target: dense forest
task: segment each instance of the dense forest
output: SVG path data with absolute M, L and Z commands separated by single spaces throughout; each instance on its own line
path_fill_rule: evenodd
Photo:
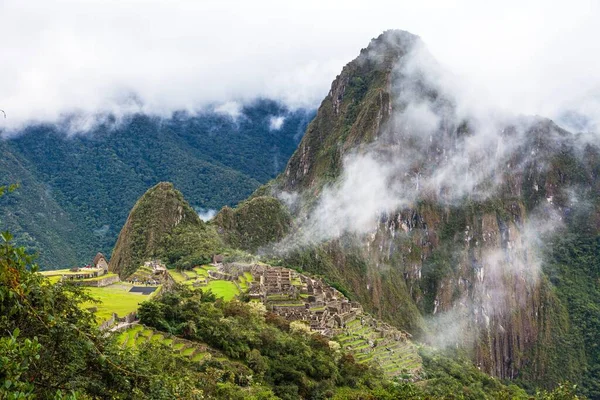
M 551 393 L 538 392 L 532 397 L 514 385 L 507 385 L 482 373 L 469 362 L 452 353 L 452 357 L 423 348 L 424 371 L 420 382 L 387 379 L 376 367 L 358 363 L 326 338 L 284 320 L 256 305 L 237 301 L 225 302 L 217 299 L 210 291 L 190 290 L 183 286 L 177 286 L 157 298 L 142 304 L 139 312 L 142 322 L 163 332 L 209 346 L 215 356 L 197 363 L 177 354 L 159 342 L 149 342 L 136 348 L 123 347 L 116 336 L 98 330 L 93 313 L 80 307 L 80 303 L 91 299 L 84 289 L 68 283 L 52 284 L 40 274 L 24 248 L 14 246 L 9 233 L 2 233 L 0 247 L 0 399 L 52 398 L 57 399 L 287 399 L 416 399 L 443 398 L 470 399 L 567 399 L 574 398 L 572 386 L 562 385 Z
M 11 230 L 17 243 L 25 246 L 30 252 L 39 253 L 38 261 L 42 268 L 70 266 L 89 262 L 98 250 L 110 255 L 118 233 L 135 201 L 151 186 L 161 181 L 172 181 L 198 212 L 217 210 L 226 205 L 234 205 L 247 197 L 260 185 L 278 174 L 296 147 L 313 112 L 304 110 L 290 110 L 272 101 L 262 100 L 245 106 L 238 117 L 213 111 L 196 114 L 180 112 L 167 119 L 146 115 L 133 115 L 118 121 L 114 118 L 105 119 L 88 132 L 73 132 L 63 125 L 34 125 L 0 142 L 0 184 L 19 183 L 19 188 L 12 196 L 0 199 L 0 227 Z

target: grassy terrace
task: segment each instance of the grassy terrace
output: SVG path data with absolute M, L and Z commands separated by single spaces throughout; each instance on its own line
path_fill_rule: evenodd
M 111 285 L 104 287 L 91 287 L 87 288 L 89 294 L 94 298 L 100 302 L 96 303 L 86 302 L 81 305 L 85 308 L 94 307 L 98 308 L 95 314 L 99 323 L 107 320 L 111 317 L 113 312 L 117 313 L 120 317 L 137 310 L 139 303 L 151 298 L 156 292 L 147 296 L 136 293 L 130 293 L 129 291 L 133 285 L 122 283 Z
M 362 325 L 358 319 L 347 323 L 347 331 L 343 334 L 339 335 L 335 338 L 341 345 L 343 349 L 353 354 L 359 363 L 372 363 L 380 366 L 387 375 L 392 376 L 407 375 L 416 370 L 420 369 L 422 362 L 417 352 L 416 346 L 409 342 L 380 338 L 371 327 Z M 369 340 L 376 344 L 374 347 L 369 343 Z
M 134 326 L 117 334 L 117 341 L 122 347 L 135 348 L 149 342 L 152 343 L 161 344 L 170 348 L 176 353 L 193 361 L 198 362 L 212 356 L 207 352 L 203 346 L 190 342 L 162 333 L 141 325 L 134 325 Z
M 187 279 L 184 275 L 179 272 L 175 270 L 168 270 L 168 272 L 174 280 L 178 283 L 182 283 L 186 281 Z
M 61 281 L 62 277 L 62 276 L 57 275 L 55 276 L 51 276 L 47 277 L 48 280 L 51 284 L 55 284 Z
M 239 290 L 238 289 L 233 282 L 221 280 L 213 280 L 208 283 L 205 287 L 211 290 L 218 297 L 222 297 L 226 301 L 232 300 L 235 296 L 239 294 Z
M 113 273 L 107 273 L 107 274 L 97 277 L 82 279 L 81 281 L 87 282 L 94 281 L 99 281 L 104 279 L 118 276 L 117 274 Z
M 213 266 L 204 265 L 200 267 L 195 267 L 192 271 L 188 270 L 180 272 L 173 270 L 168 270 L 168 272 L 176 282 L 190 286 L 197 282 L 204 282 L 208 275 L 208 271 L 216 269 L 217 268 Z M 210 280 L 207 285 L 201 286 L 202 289 L 210 289 L 218 297 L 222 298 L 226 301 L 231 300 L 240 293 L 240 291 L 234 282 L 223 280 Z M 241 290 L 247 290 L 249 283 L 254 279 L 249 273 L 238 280 Z
M 99 324 L 107 320 L 115 313 L 122 317 L 136 310 L 139 304 L 155 295 L 155 292 L 149 295 L 143 295 L 139 293 L 130 293 L 129 291 L 133 285 L 125 282 L 121 282 L 103 287 L 85 287 L 86 291 L 99 302 L 86 302 L 81 304 L 81 308 L 96 308 L 95 315 Z M 58 283 L 63 275 L 72 275 L 77 273 L 70 272 L 68 268 L 60 270 L 46 271 L 40 272 L 53 284 Z M 85 282 L 97 281 L 118 276 L 115 274 L 110 273 L 97 277 L 79 280 Z

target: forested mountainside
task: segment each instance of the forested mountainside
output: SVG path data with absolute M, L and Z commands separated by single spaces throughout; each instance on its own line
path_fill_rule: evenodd
M 464 348 L 478 367 L 489 374 L 527 386 L 553 387 L 565 379 L 579 384 L 579 390 L 591 398 L 600 398 L 600 283 L 599 224 L 600 152 L 597 144 L 539 117 L 516 117 L 473 111 L 430 56 L 418 37 L 402 31 L 388 31 L 375 40 L 337 76 L 284 173 L 257 194 L 270 193 L 288 207 L 294 218 L 287 228 L 293 232 L 274 244 L 265 237 L 262 250 L 278 258 L 283 265 L 324 275 L 333 285 L 362 303 L 367 310 L 431 344 Z
M 425 346 L 415 346 L 406 334 L 364 313 L 359 303 L 352 302 L 318 278 L 252 261 L 199 266 L 177 265 L 178 270 L 164 271 L 160 292 L 157 296 L 139 297 L 138 319 L 131 324 L 116 323 L 98 328 L 98 314 L 86 307 L 93 293 L 69 280 L 52 281 L 40 273 L 25 250 L 14 246 L 9 233 L 3 233 L 0 238 L 0 329 L 4 334 L 0 336 L 0 398 L 133 399 L 232 399 L 277 400 L 313 399 L 362 400 L 455 398 L 470 399 L 575 399 L 573 385 L 562 385 L 550 393 L 538 390 L 530 394 L 514 384 L 507 384 L 482 372 L 459 352 L 438 350 Z M 160 245 L 174 237 L 192 238 L 196 232 L 205 239 L 207 231 L 217 232 L 211 224 L 202 222 L 180 193 L 170 183 L 160 183 L 146 192 L 137 202 L 121 232 L 112 260 L 120 259 L 119 266 L 139 266 L 139 260 L 162 255 Z M 289 296 L 316 304 L 328 297 L 327 307 L 302 308 L 316 319 L 309 321 L 290 318 L 288 310 L 296 309 Z M 167 245 L 171 255 L 185 257 L 186 250 L 198 250 L 197 242 L 182 240 Z M 253 255 L 230 249 L 211 239 L 201 241 L 210 252 L 223 250 L 252 260 Z M 211 283 L 220 282 L 239 289 L 237 298 L 224 298 Z M 256 298 L 256 289 L 264 293 L 280 290 L 280 294 Z M 290 292 L 283 285 L 286 275 L 295 289 Z M 127 281 L 108 286 L 127 287 Z M 258 197 L 258 204 L 268 205 L 264 198 Z M 322 330 L 312 330 L 314 321 Z M 8 188 L 0 186 L 0 196 Z M 130 274 L 123 267 L 122 276 Z M 125 254 L 134 254 L 126 261 Z
M 245 106 L 236 118 L 219 112 L 206 112 L 192 115 L 184 112 L 177 113 L 167 119 L 146 115 L 133 115 L 120 120 L 106 118 L 89 132 L 74 132 L 66 125 L 34 125 L 0 141 L 0 184 L 20 183 L 19 189 L 10 196 L 0 199 L 0 227 L 12 231 L 18 243 L 39 254 L 38 261 L 42 268 L 71 266 L 89 262 L 98 251 L 110 254 L 118 233 L 135 201 L 151 186 L 161 181 L 173 181 L 197 211 L 204 212 L 237 203 L 280 172 L 297 145 L 313 112 L 304 110 L 291 111 L 273 101 L 261 100 Z
M 147 191 L 135 204 L 122 228 L 112 253 L 110 261 L 110 270 L 118 274 L 125 279 L 146 261 L 154 259 L 161 259 L 170 266 L 182 269 L 211 262 L 213 255 L 219 253 L 223 249 L 223 244 L 214 227 L 202 221 L 194 210 L 184 198 L 181 192 L 175 189 L 171 183 L 161 182 Z

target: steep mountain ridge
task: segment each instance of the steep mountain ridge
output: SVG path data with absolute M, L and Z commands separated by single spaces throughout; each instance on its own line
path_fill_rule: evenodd
M 510 117 L 464 113 L 460 92 L 455 91 L 433 60 L 428 59 L 418 38 L 403 31 L 388 31 L 375 40 L 337 77 L 283 174 L 270 187 L 272 193 L 288 204 L 295 218 L 292 234 L 277 247 L 284 264 L 324 275 L 375 314 L 435 345 L 467 348 L 478 366 L 494 376 L 550 387 L 564 380 L 582 383 L 589 397 L 600 395 L 592 389 L 598 380 L 586 371 L 595 369 L 600 360 L 591 341 L 580 340 L 581 329 L 594 329 L 573 318 L 566 302 L 574 302 L 557 286 L 571 274 L 568 269 L 549 282 L 551 260 L 542 244 L 585 231 L 591 237 L 597 236 L 599 226 L 599 149 L 544 118 Z
M 357 58 L 345 66 L 333 82 L 330 91 L 319 107 L 317 116 L 307 127 L 305 135 L 287 165 L 281 184 L 287 190 L 300 190 L 321 186 L 324 179 L 334 179 L 340 171 L 343 155 L 357 146 L 366 144 L 373 140 L 391 116 L 392 107 L 391 88 L 392 83 L 391 74 L 397 60 L 411 50 L 419 40 L 417 36 L 403 31 L 388 31 L 372 41 L 368 47 L 362 50 Z
M 214 229 L 202 221 L 197 214 L 185 200 L 180 192 L 175 189 L 171 183 L 161 182 L 147 191 L 136 203 L 129 215 L 126 222 L 121 231 L 110 260 L 109 267 L 110 271 L 117 273 L 124 279 L 133 273 L 146 261 L 154 259 L 161 259 L 165 262 L 175 263 L 186 257 L 193 257 L 196 263 L 207 262 L 219 247 L 221 243 Z

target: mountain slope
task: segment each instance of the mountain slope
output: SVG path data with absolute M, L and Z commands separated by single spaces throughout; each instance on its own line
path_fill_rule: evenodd
M 236 118 L 217 112 L 206 112 L 195 115 L 180 112 L 167 119 L 143 115 L 129 116 L 120 121 L 110 117 L 103 120 L 92 130 L 73 134 L 67 125 L 41 125 L 28 127 L 16 136 L 1 141 L 0 146 L 6 157 L 0 167 L 1 184 L 21 182 L 18 193 L 12 195 L 28 200 L 0 208 L 0 226 L 16 233 L 17 242 L 40 254 L 39 262 L 42 267 L 64 267 L 87 262 L 99 251 L 109 253 L 132 205 L 151 186 L 161 181 L 171 181 L 184 192 L 194 208 L 204 212 L 235 204 L 246 197 L 261 184 L 276 176 L 300 139 L 311 113 L 304 110 L 290 111 L 275 102 L 264 100 L 245 106 Z M 54 205 L 53 215 L 61 215 L 61 224 L 49 214 L 36 209 L 35 199 Z M 10 217 L 11 213 L 25 214 L 30 222 Z M 16 168 L 9 165 L 9 160 L 18 160 L 22 168 Z M 272 126 L 272 118 L 282 118 L 282 125 Z
M 599 170 L 598 148 L 543 118 L 509 117 L 466 111 L 460 91 L 455 91 L 416 36 L 400 31 L 388 31 L 375 40 L 337 77 L 283 174 L 268 189 L 288 202 L 295 217 L 293 233 L 278 246 L 284 264 L 324 275 L 373 313 L 437 346 L 464 347 L 482 370 L 504 379 L 513 379 L 525 384 L 551 387 L 564 380 L 577 381 L 591 398 L 599 398 L 598 379 L 591 374 L 600 364 L 592 339 L 600 326 L 583 320 L 577 313 L 589 315 L 597 306 L 592 289 L 583 296 L 563 286 L 579 275 L 582 267 L 595 277 L 597 260 L 574 256 L 554 267 L 556 256 L 541 245 L 572 235 L 579 236 L 582 226 L 590 239 L 599 233 Z
M 137 201 L 120 233 L 109 263 L 110 271 L 117 273 L 124 279 L 137 270 L 146 261 L 154 259 L 176 262 L 183 257 L 193 255 L 202 258 L 198 263 L 207 262 L 214 253 L 218 250 L 221 243 L 214 229 L 202 221 L 191 207 L 184 199 L 182 194 L 169 183 L 162 182 L 151 188 Z M 199 241 L 204 247 L 198 245 Z M 198 251 L 203 252 L 198 255 Z

